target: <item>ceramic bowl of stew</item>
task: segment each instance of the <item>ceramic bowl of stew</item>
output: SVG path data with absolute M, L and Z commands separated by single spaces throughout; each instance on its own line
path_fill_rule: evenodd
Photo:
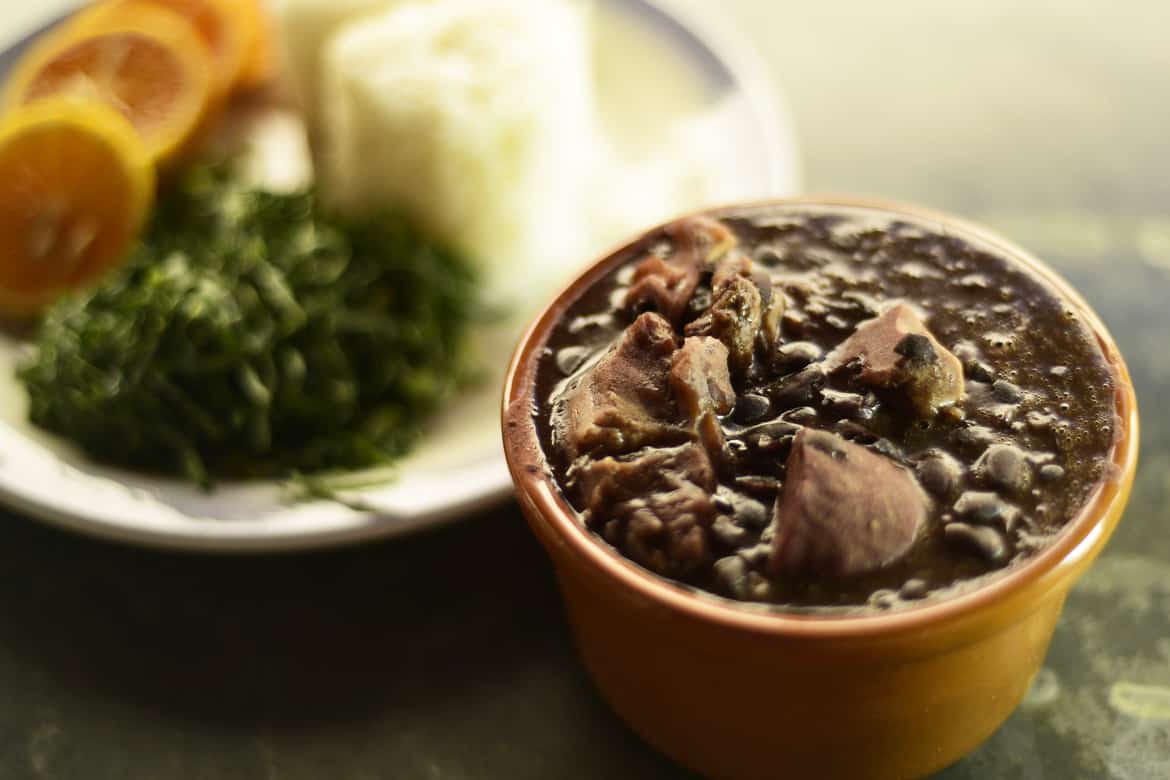
M 538 315 L 514 352 L 503 394 L 504 447 L 519 504 L 554 567 L 582 660 L 607 703 L 642 738 L 682 765 L 710 777 L 915 778 L 948 766 L 987 739 L 1018 705 L 1044 658 L 1066 596 L 1109 539 L 1127 502 L 1137 462 L 1138 408 L 1125 364 L 1109 332 L 1077 292 L 1041 261 L 987 230 L 929 210 L 880 202 L 825 198 L 780 200 L 709 210 L 653 228 L 592 264 Z

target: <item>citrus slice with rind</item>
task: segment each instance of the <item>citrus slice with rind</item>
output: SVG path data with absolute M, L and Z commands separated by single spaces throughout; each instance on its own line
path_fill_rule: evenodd
M 278 59 L 277 48 L 273 39 L 273 20 L 266 0 L 241 0 L 239 4 L 240 12 L 248 14 L 253 32 L 252 39 L 237 85 L 238 89 L 247 90 L 256 89 L 271 83 L 276 78 L 278 67 Z
M 252 7 L 254 0 L 107 0 L 79 17 L 77 25 L 95 24 L 133 17 L 141 8 L 166 10 L 183 18 L 193 29 L 205 47 L 211 61 L 213 88 L 217 95 L 225 96 L 234 88 L 246 64 L 256 32 L 257 16 Z
M 10 315 L 32 315 L 64 293 L 94 282 L 123 259 L 139 233 L 153 203 L 155 176 L 152 160 L 137 132 L 118 112 L 101 104 L 49 99 L 10 111 L 0 123 L 0 311 Z
M 16 66 L 8 84 L 7 103 L 12 107 L 51 97 L 105 103 L 121 112 L 139 133 L 154 160 L 165 161 L 178 154 L 195 133 L 212 103 L 211 67 L 205 47 L 189 23 L 175 13 L 161 9 L 144 7 L 118 18 L 90 19 L 87 13 L 77 25 L 69 24 L 43 38 Z

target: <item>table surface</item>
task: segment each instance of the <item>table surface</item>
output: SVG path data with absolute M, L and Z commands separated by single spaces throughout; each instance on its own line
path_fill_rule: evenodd
M 0 778 L 567 778 L 688 776 L 636 739 L 601 703 L 574 654 L 549 567 L 513 505 L 432 532 L 363 548 L 296 556 L 219 558 L 163 554 L 77 538 L 0 510 Z M 1129 511 L 1105 554 L 1072 593 L 1041 674 L 1024 704 L 982 748 L 938 776 L 941 780 L 1108 778 L 1139 780 L 1170 777 L 1170 347 L 1170 7 L 1160 0 L 886 0 L 820 0 L 816 3 L 728 0 L 722 4 L 759 47 L 789 96 L 803 143 L 808 191 L 877 195 L 929 205 L 990 224 L 1047 259 L 1080 288 L 1112 330 L 1128 359 L 1143 409 L 1142 462 Z M 15 38 L 68 3 L 40 0 L 0 8 L 0 37 Z

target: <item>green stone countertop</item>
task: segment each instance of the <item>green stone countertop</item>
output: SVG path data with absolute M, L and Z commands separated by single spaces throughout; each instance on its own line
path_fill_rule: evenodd
M 75 778 L 679 778 L 687 776 L 634 737 L 601 703 L 574 654 L 550 569 L 512 504 L 441 529 L 382 544 L 310 555 L 220 558 L 156 553 L 70 536 L 0 510 L 0 778 Z M 1129 362 L 1142 407 L 1142 462 L 1129 511 L 1105 554 L 1071 594 L 1043 670 L 1024 704 L 999 732 L 976 752 L 937 776 L 941 780 L 1077 779 L 1164 780 L 1170 773 L 1170 7 L 1160 0 L 960 0 L 823 0 L 809 4 L 730 0 L 723 6 L 760 47 L 789 96 L 801 133 L 808 191 L 878 195 L 948 210 L 994 227 L 1048 260 L 1077 286 L 1111 328 Z

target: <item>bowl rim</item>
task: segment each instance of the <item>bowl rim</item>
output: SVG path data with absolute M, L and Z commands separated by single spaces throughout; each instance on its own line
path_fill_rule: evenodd
M 1118 521 L 1134 477 L 1138 458 L 1139 428 L 1136 396 L 1127 367 L 1108 329 L 1080 294 L 1060 275 L 1029 252 L 981 226 L 935 210 L 884 199 L 834 196 L 804 195 L 742 202 L 698 210 L 684 216 L 722 216 L 766 208 L 839 207 L 876 211 L 884 215 L 937 223 L 943 233 L 948 231 L 986 245 L 1044 280 L 1076 308 L 1097 340 L 1116 377 L 1115 409 L 1120 425 L 1105 476 L 1083 506 L 1044 550 L 1017 566 L 995 573 L 991 580 L 964 592 L 893 612 L 826 614 L 784 612 L 762 605 L 736 602 L 659 576 L 624 557 L 584 527 L 554 481 L 535 426 L 535 374 L 540 354 L 555 322 L 579 296 L 632 248 L 658 234 L 667 223 L 658 225 L 608 251 L 569 282 L 531 322 L 520 339 L 508 367 L 503 390 L 503 434 L 505 455 L 518 498 L 539 516 L 541 523 L 530 517 L 534 532 L 568 552 L 608 583 L 681 615 L 748 633 L 811 639 L 873 639 L 901 635 L 984 614 L 1001 601 L 1030 592 L 1040 595 L 1055 587 L 1069 569 L 1092 559 Z

